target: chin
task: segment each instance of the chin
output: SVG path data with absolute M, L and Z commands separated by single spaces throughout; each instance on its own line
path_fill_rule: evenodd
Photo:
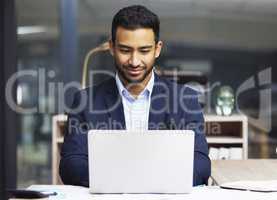
M 129 74 L 125 74 L 124 76 L 126 80 L 130 83 L 138 83 L 143 82 L 146 78 L 145 74 L 142 74 L 138 76 L 134 77 L 135 76 L 130 76 Z
M 144 78 L 135 78 L 137 79 L 132 78 L 128 78 L 128 82 L 131 83 L 139 83 L 143 82 Z

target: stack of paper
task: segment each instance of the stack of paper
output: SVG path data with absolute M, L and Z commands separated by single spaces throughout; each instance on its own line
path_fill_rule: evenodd
M 234 182 L 226 183 L 220 185 L 221 188 L 231 189 L 246 190 L 252 191 L 267 192 L 277 192 L 277 180 L 274 180 L 270 181 L 238 181 Z

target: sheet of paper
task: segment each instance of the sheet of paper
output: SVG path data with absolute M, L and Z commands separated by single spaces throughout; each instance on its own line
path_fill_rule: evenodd
M 272 180 L 270 181 L 239 181 L 227 183 L 221 184 L 221 187 L 233 189 L 239 189 L 255 191 L 268 192 L 277 192 L 277 180 Z

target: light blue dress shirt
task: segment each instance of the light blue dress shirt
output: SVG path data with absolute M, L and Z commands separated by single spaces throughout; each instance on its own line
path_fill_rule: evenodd
M 130 93 L 124 86 L 117 73 L 115 78 L 118 90 L 119 90 L 119 94 L 121 95 L 124 112 L 125 121 L 126 127 L 127 130 L 131 130 L 142 131 L 148 130 L 148 123 L 150 106 L 151 98 L 151 94 L 153 89 L 154 83 L 154 73 L 152 70 L 152 74 L 150 79 L 143 91 L 135 98 Z

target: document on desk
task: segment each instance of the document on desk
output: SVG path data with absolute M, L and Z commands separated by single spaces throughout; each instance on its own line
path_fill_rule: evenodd
M 225 183 L 220 185 L 220 187 L 228 189 L 231 189 L 246 190 L 260 192 L 276 192 L 277 195 L 277 180 L 272 180 L 270 181 L 240 181 Z
M 141 194 L 104 194 L 98 195 L 89 193 L 89 189 L 85 187 L 74 186 L 66 185 L 33 185 L 27 189 L 42 191 L 50 191 L 58 193 L 56 196 L 50 196 L 48 200 L 199 200 L 203 199 L 220 200 L 249 200 L 247 199 L 256 200 L 277 200 L 277 193 L 274 192 L 270 193 L 253 192 L 249 191 L 232 190 L 222 189 L 215 186 L 211 187 L 205 186 L 198 187 L 194 187 L 190 194 Z

